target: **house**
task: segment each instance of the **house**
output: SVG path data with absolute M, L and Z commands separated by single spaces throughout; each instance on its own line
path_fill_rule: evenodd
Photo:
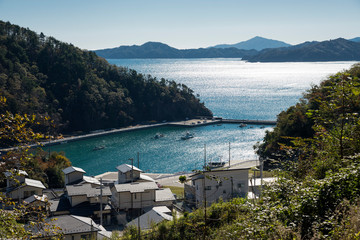
M 140 179 L 140 175 L 142 171 L 138 168 L 132 165 L 124 164 L 117 166 L 116 168 L 118 171 L 118 184 L 127 183 L 139 180 Z
M 99 186 L 101 185 L 99 181 L 96 178 L 83 175 L 86 173 L 83 169 L 78 167 L 71 166 L 62 170 L 65 175 L 65 186 L 68 185 L 74 184 L 89 183 L 94 187 Z
M 101 191 L 100 186 L 98 187 L 92 187 L 92 185 L 87 183 L 88 184 L 81 184 L 67 185 L 66 188 L 66 192 L 69 200 L 72 207 L 77 205 L 83 202 L 95 203 L 99 203 L 100 201 L 100 197 Z M 102 201 L 103 203 L 107 203 L 111 194 L 110 188 L 105 186 L 102 186 Z
M 39 195 L 39 196 L 43 195 L 42 192 L 46 188 L 41 181 L 27 178 L 24 178 L 17 186 L 13 186 L 13 184 L 9 189 L 8 187 L 7 194 L 9 198 L 15 199 L 22 200 L 29 197 L 33 195 Z
M 71 214 L 74 214 L 87 217 L 94 217 L 98 219 L 101 217 L 100 209 L 102 208 L 102 216 L 106 223 L 110 223 L 111 213 L 111 208 L 109 204 L 109 199 L 111 195 L 110 188 L 106 186 L 102 186 L 101 190 L 99 185 L 99 187 L 93 187 L 91 184 L 87 183 L 86 184 L 82 184 L 66 185 L 66 194 L 71 206 L 69 210 Z M 102 197 L 99 196 L 102 194 Z
M 140 227 L 142 230 L 151 228 L 152 224 L 157 224 L 165 220 L 169 221 L 173 221 L 172 213 L 170 209 L 164 206 L 159 206 L 161 207 L 154 207 L 149 211 L 140 216 L 141 217 L 136 218 L 127 224 L 126 223 L 126 227 L 134 226 L 136 227 Z
M 26 171 L 14 169 L 15 170 L 9 171 L 4 172 L 4 174 L 7 180 L 7 190 L 8 190 L 14 187 L 19 185 L 21 183 L 25 182 L 25 179 L 28 175 Z
M 42 229 L 32 227 L 28 227 L 34 232 L 41 233 L 43 236 L 40 238 L 48 238 L 55 237 L 57 233 L 63 233 L 63 239 L 68 240 L 93 239 L 109 239 L 111 236 L 111 232 L 106 231 L 104 227 L 95 223 L 91 218 L 72 215 L 64 215 L 60 216 L 49 218 L 44 221 L 51 226 L 55 226 L 61 228 L 57 232 L 49 231 L 45 231 Z
M 83 177 L 86 172 L 82 169 L 77 167 L 71 166 L 62 170 L 65 175 L 65 185 L 69 185 L 71 184 L 78 183 L 83 180 Z
M 111 201 L 116 208 L 120 210 L 126 210 L 136 208 L 141 208 L 145 207 L 154 206 L 156 197 L 155 192 L 158 188 L 157 184 L 154 182 L 134 182 L 132 183 L 115 184 L 111 189 L 112 194 Z
M 191 180 L 190 184 L 186 183 L 184 187 L 186 201 L 191 205 L 195 205 L 196 207 L 203 206 L 205 201 L 207 206 L 211 205 L 212 203 L 216 202 L 221 198 L 225 201 L 235 197 L 245 197 L 248 191 L 248 173 L 250 168 L 246 168 L 242 169 L 236 169 L 216 170 L 200 172 L 190 176 Z
M 263 178 L 262 183 L 261 185 L 261 178 L 257 178 L 253 179 L 254 178 L 249 179 L 249 189 L 247 197 L 249 199 L 255 199 L 260 197 L 261 192 L 261 188 L 262 186 L 264 187 L 267 185 L 274 183 L 278 179 L 273 177 L 269 177 L 267 178 Z

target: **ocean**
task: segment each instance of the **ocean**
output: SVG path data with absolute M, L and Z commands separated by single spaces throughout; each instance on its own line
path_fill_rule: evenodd
M 312 84 L 318 84 L 330 75 L 342 70 L 347 69 L 356 62 L 316 62 L 282 63 L 250 63 L 235 59 L 108 59 L 109 63 L 127 67 L 146 75 L 150 74 L 158 79 L 165 78 L 188 86 L 198 95 L 208 108 L 212 110 L 214 115 L 226 118 L 260 120 L 275 120 L 280 112 L 297 103 L 299 99 L 306 90 L 310 89 Z M 116 166 L 123 163 L 131 163 L 130 159 L 133 158 L 136 166 L 138 157 L 140 168 L 146 172 L 164 173 L 189 172 L 195 169 L 199 169 L 203 166 L 204 152 L 206 146 L 207 161 L 229 161 L 229 142 L 231 159 L 257 159 L 252 146 L 262 140 L 267 130 L 271 130 L 271 127 L 257 126 L 249 126 L 242 128 L 235 124 L 222 124 L 221 126 L 213 125 L 187 129 L 176 127 L 163 127 L 94 138 L 50 147 L 52 151 L 63 151 L 73 164 L 84 169 L 88 175 L 94 175 L 109 171 L 116 171 Z M 195 137 L 186 141 L 179 138 L 188 131 L 194 133 Z M 158 139 L 152 138 L 158 133 L 162 133 L 165 137 Z M 103 146 L 106 148 L 96 151 L 92 150 L 97 146 Z

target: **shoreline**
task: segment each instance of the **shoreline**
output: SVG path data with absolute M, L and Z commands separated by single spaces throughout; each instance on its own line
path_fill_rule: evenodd
M 114 134 L 141 130 L 166 126 L 185 127 L 191 128 L 215 124 L 236 124 L 243 123 L 257 125 L 275 125 L 277 121 L 261 120 L 246 120 L 230 119 L 214 118 L 210 119 L 204 118 L 196 118 L 192 119 L 180 121 L 168 122 L 149 124 L 138 125 L 134 126 L 130 126 L 122 128 L 107 130 L 99 130 L 93 131 L 87 134 L 81 134 L 83 135 L 65 137 L 61 139 L 53 140 L 54 141 L 41 142 L 38 144 L 32 144 L 27 147 L 33 148 L 40 147 L 52 146 L 61 144 L 65 144 L 69 142 L 84 140 L 85 139 Z M 19 147 L 12 147 L 10 148 L 6 148 L 0 149 L 0 155 L 9 151 L 17 149 Z

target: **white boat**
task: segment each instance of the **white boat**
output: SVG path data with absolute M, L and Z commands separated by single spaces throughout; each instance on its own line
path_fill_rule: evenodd
M 242 123 L 238 126 L 241 128 L 246 127 L 248 125 L 243 123 Z
M 186 140 L 194 137 L 192 133 L 187 132 L 186 135 L 182 136 L 181 138 L 182 140 Z

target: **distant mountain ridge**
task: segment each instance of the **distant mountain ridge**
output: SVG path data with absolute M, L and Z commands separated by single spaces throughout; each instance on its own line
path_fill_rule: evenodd
M 289 47 L 269 49 L 265 49 L 259 52 L 258 54 L 250 56 L 244 56 L 243 59 L 252 62 L 298 62 L 321 61 L 360 61 L 360 43 L 352 41 L 347 40 L 342 38 L 338 38 L 338 39 L 320 42 L 307 42 Z
M 222 44 L 214 46 L 214 48 L 230 48 L 232 47 L 240 49 L 248 50 L 255 49 L 255 50 L 260 51 L 267 48 L 275 48 L 292 46 L 289 44 L 281 41 L 269 39 L 257 36 L 255 37 L 250 39 L 246 41 L 244 41 L 234 44 Z
M 258 52 L 255 50 L 245 50 L 233 48 L 228 48 L 224 49 L 218 48 L 208 48 L 190 49 L 180 50 L 159 42 L 148 42 L 140 46 L 136 45 L 130 46 L 122 46 L 115 48 L 96 50 L 95 53 L 99 56 L 110 59 L 138 58 L 241 58 L 246 55 L 251 56 Z
M 256 37 L 247 41 L 238 43 L 245 44 L 249 47 L 255 47 L 256 44 L 263 42 L 263 50 L 259 51 L 252 49 L 239 49 L 235 47 L 219 48 L 215 46 L 210 48 L 188 49 L 180 50 L 159 42 L 148 42 L 142 45 L 122 46 L 115 48 L 96 50 L 96 54 L 104 58 L 110 59 L 143 58 L 147 59 L 152 58 L 240 58 L 252 62 L 284 62 L 289 61 L 293 62 L 310 61 L 356 61 L 360 60 L 360 37 L 347 40 L 342 38 L 327 41 L 317 42 L 319 41 L 306 42 L 296 45 L 292 45 L 279 41 L 267 39 L 259 37 Z M 284 47 L 273 47 L 277 44 Z M 219 46 L 226 46 L 224 45 L 216 45 Z M 246 45 L 241 46 L 246 47 Z

